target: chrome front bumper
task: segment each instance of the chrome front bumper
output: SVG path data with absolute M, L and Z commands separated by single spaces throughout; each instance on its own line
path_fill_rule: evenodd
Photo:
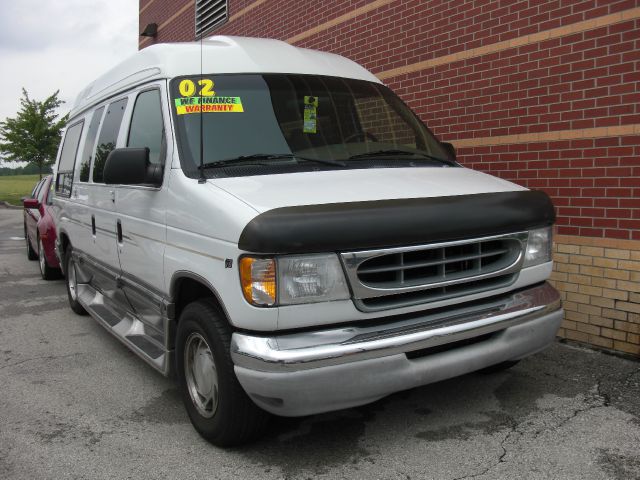
M 234 333 L 232 337 L 231 352 L 236 374 L 241 384 L 257 405 L 275 414 L 286 416 L 300 416 L 351 407 L 371 402 L 394 392 L 450 378 L 505 361 L 519 359 L 540 351 L 553 342 L 563 316 L 559 294 L 547 282 L 536 286 L 480 302 L 430 312 L 389 318 L 384 324 L 360 325 L 275 336 L 263 336 Z

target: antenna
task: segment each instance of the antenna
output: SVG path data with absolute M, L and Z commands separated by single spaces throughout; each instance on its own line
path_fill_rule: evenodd
M 203 157 L 204 153 L 203 124 L 203 102 L 202 93 L 200 90 L 199 103 L 200 108 L 199 111 L 199 120 L 200 138 L 199 145 L 200 167 L 200 176 L 198 182 L 200 184 L 206 183 L 206 178 L 204 172 L 204 162 Z M 203 82 L 203 35 L 201 32 L 200 39 L 200 78 L 198 84 L 198 86 L 201 90 Z

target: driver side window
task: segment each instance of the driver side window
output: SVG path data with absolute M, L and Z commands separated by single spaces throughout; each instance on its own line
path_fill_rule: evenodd
M 141 92 L 136 99 L 134 107 L 128 136 L 127 147 L 148 147 L 150 151 L 149 159 L 151 164 L 164 165 L 165 139 L 163 121 L 160 99 L 160 91 L 156 89 Z

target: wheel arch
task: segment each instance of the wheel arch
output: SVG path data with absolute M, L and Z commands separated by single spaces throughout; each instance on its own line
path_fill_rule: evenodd
M 57 237 L 57 244 L 59 245 L 56 249 L 57 256 L 58 258 L 61 271 L 66 275 L 65 267 L 66 268 L 64 256 L 67 249 L 71 243 L 71 242 L 67 233 L 65 230 L 60 230 Z
M 58 236 L 60 240 L 59 241 L 61 251 L 64 252 L 71 243 L 69 239 L 69 237 L 66 231 L 65 230 L 61 230 Z
M 194 301 L 201 298 L 211 298 L 214 302 L 228 323 L 232 324 L 228 312 L 220 295 L 214 286 L 210 282 L 200 275 L 189 271 L 178 271 L 173 274 L 171 279 L 169 292 L 171 301 L 173 304 L 173 318 L 176 323 L 181 313 L 185 306 Z

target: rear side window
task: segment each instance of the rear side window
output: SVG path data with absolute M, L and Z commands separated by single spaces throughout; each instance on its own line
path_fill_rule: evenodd
M 127 146 L 130 147 L 148 147 L 150 151 L 150 162 L 154 164 L 164 164 L 164 133 L 159 90 L 149 90 L 139 94 L 136 100 L 133 111 Z
M 97 183 L 104 183 L 103 176 L 104 167 L 109 153 L 115 148 L 119 131 L 127 102 L 127 97 L 109 105 L 101 128 L 95 155 L 93 170 L 93 181 Z
M 83 126 L 82 121 L 73 125 L 68 128 L 65 136 L 57 171 L 56 186 L 55 190 L 58 195 L 66 196 L 70 196 L 73 179 L 73 172 L 80 138 Z
M 104 106 L 96 110 L 93 114 L 91 121 L 89 125 L 85 142 L 82 154 L 80 158 L 80 168 L 79 179 L 83 182 L 88 182 L 90 177 L 90 169 L 91 161 L 95 151 L 95 144 L 98 130 L 104 110 Z

